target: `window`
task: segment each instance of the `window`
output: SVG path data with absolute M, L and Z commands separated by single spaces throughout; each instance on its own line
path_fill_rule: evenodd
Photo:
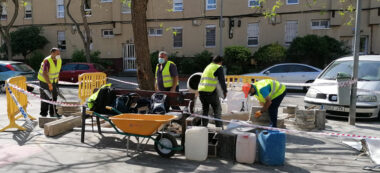
M 76 66 L 76 70 L 89 70 L 90 69 L 89 65 L 83 64 L 79 64 Z
M 210 26 L 206 26 L 206 47 L 215 47 L 216 45 L 216 26 L 214 25 L 208 25 Z
M 27 19 L 31 19 L 32 17 L 32 4 L 31 0 L 28 0 L 24 1 L 24 3 L 25 17 L 23 18 Z
M 173 0 L 173 10 L 174 12 L 178 12 L 183 11 L 183 0 Z
M 299 4 L 299 0 L 286 0 L 286 4 L 289 5 Z
M 66 46 L 65 33 L 64 31 L 58 31 L 57 34 L 58 48 L 62 50 L 66 50 Z
M 3 11 L 2 11 L 0 19 L 3 20 L 7 20 L 7 4 L 5 0 L 1 0 L 1 6 L 3 7 Z
M 124 2 L 122 2 L 121 9 L 122 14 L 126 14 L 131 13 L 131 0 L 127 0 Z
M 104 29 L 103 31 L 102 29 L 102 34 L 104 38 L 109 38 L 114 37 L 113 30 L 111 29 Z
M 92 15 L 91 8 L 91 0 L 85 0 L 84 3 L 84 10 L 86 14 L 86 16 L 91 16 Z
M 260 6 L 259 0 L 248 0 L 248 7 L 256 7 Z
M 314 29 L 326 29 L 330 28 L 329 20 L 312 20 L 311 23 L 311 28 Z
M 2 65 L 0 65 L 0 72 L 4 72 L 9 71 L 11 70 Z
M 162 36 L 163 32 L 163 29 L 161 28 L 149 28 L 148 30 L 149 36 Z
M 288 72 L 317 72 L 317 70 L 311 68 L 303 65 L 289 65 L 288 68 Z
M 63 18 L 65 17 L 65 13 L 64 0 L 56 0 L 57 6 L 57 18 Z
M 271 73 L 284 73 L 288 72 L 288 65 L 278 65 L 280 66 L 276 66 L 271 68 L 266 71 L 269 71 Z
M 182 40 L 182 35 L 183 31 L 181 27 L 173 27 L 173 47 L 176 48 L 182 48 L 183 43 Z
M 78 64 L 67 64 L 63 66 L 62 65 L 62 70 L 60 71 L 74 71 L 77 65 Z
M 215 10 L 216 8 L 216 0 L 206 0 L 206 10 Z
M 113 1 L 111 0 L 101 0 L 102 3 L 111 2 Z
M 287 21 L 285 27 L 285 44 L 289 44 L 294 40 L 292 39 L 296 38 L 298 30 L 298 21 Z
M 256 46 L 258 45 L 259 31 L 259 23 L 251 23 L 253 24 L 248 24 L 247 32 L 248 42 L 248 46 Z

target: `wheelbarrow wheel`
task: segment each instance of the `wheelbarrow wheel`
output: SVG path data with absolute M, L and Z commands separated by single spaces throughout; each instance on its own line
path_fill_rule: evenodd
M 154 145 L 154 147 L 156 151 L 160 156 L 165 158 L 169 158 L 172 156 L 176 153 L 176 150 L 167 149 L 170 148 L 174 148 L 178 147 L 178 145 L 176 140 L 172 135 L 165 133 L 161 134 L 159 134 L 156 139 L 156 141 Z M 163 147 L 158 143 L 160 143 L 166 147 L 168 147 L 169 148 L 165 148 Z

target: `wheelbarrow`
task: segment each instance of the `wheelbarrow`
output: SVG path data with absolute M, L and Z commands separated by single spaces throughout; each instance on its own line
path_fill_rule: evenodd
M 128 114 L 120 112 L 114 108 L 110 107 L 105 107 L 119 114 L 108 118 L 99 114 L 95 112 L 92 112 L 94 115 L 110 123 L 110 124 L 115 130 L 119 134 L 124 135 L 128 137 L 127 144 L 127 154 L 129 157 L 129 147 L 130 137 L 133 136 L 138 140 L 138 144 L 137 149 L 141 142 L 142 144 L 145 138 L 147 138 L 146 145 L 151 138 L 154 142 L 154 148 L 157 153 L 162 157 L 169 158 L 174 155 L 178 151 L 183 150 L 183 146 L 178 146 L 176 139 L 172 135 L 162 132 L 158 132 L 161 130 L 171 121 L 178 117 L 171 115 L 145 114 Z M 140 143 L 139 137 L 144 138 Z M 157 138 L 153 138 L 156 134 Z

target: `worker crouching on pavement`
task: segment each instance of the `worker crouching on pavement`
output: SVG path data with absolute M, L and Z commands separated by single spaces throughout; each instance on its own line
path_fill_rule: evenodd
M 202 104 L 203 116 L 208 116 L 209 108 L 211 104 L 214 114 L 214 118 L 221 119 L 221 105 L 218 93 L 217 92 L 217 86 L 219 83 L 223 91 L 223 97 L 226 98 L 227 94 L 227 90 L 225 82 L 225 78 L 223 69 L 222 64 L 223 59 L 219 56 L 214 56 L 211 62 L 205 69 L 202 74 L 198 88 L 200 100 Z M 215 121 L 215 127 L 223 127 L 222 121 Z M 202 118 L 202 123 L 203 127 L 208 125 L 208 119 Z
M 244 84 L 242 88 L 242 89 L 247 99 L 248 95 L 252 96 L 255 96 L 262 106 L 261 110 L 255 113 L 255 117 L 258 118 L 264 112 L 268 111 L 270 118 L 271 123 L 270 126 L 273 127 L 277 127 L 277 125 L 278 109 L 282 101 L 286 94 L 286 86 L 275 80 L 269 79 L 264 79 L 266 80 L 261 80 L 256 82 L 252 84 Z
M 57 97 L 58 93 L 57 87 L 59 78 L 59 73 L 61 69 L 62 63 L 62 61 L 60 57 L 60 50 L 57 48 L 52 48 L 50 52 L 51 54 L 48 56 L 42 61 L 40 69 L 38 73 L 38 79 L 40 82 L 40 88 L 41 86 L 40 92 L 41 98 L 47 100 L 57 101 Z M 40 115 L 44 117 L 46 117 L 48 113 L 48 109 L 51 117 L 55 117 L 55 116 L 59 117 L 61 116 L 56 113 L 57 112 L 56 108 L 54 105 L 41 101 L 41 110 Z M 48 93 L 49 91 L 52 98 L 51 98 L 42 90 L 45 89 Z

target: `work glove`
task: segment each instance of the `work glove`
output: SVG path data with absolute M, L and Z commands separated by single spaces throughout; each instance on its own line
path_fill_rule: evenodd
M 53 91 L 53 86 L 50 82 L 48 85 L 50 91 Z
M 256 111 L 254 116 L 255 118 L 259 118 L 262 114 L 261 111 Z

